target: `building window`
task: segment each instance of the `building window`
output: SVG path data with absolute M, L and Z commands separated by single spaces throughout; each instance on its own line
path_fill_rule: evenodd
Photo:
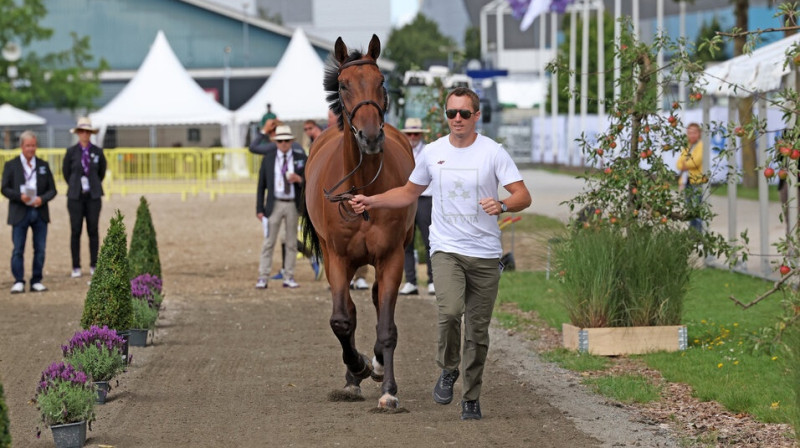
M 201 130 L 198 128 L 188 128 L 187 135 L 187 140 L 190 142 L 200 142 L 201 138 Z

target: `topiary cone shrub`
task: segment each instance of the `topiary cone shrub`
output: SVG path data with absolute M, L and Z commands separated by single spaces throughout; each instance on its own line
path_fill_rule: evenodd
M 10 448 L 11 446 L 10 423 L 8 415 L 7 407 L 4 398 L 3 387 L 0 382 L 0 448 Z
M 129 329 L 132 321 L 132 301 L 127 254 L 126 232 L 121 212 L 117 210 L 115 216 L 111 219 L 109 229 L 101 247 L 96 270 L 86 297 L 81 323 L 83 328 L 87 329 L 93 325 L 101 327 L 105 325 L 118 331 L 125 331 Z
M 145 197 L 142 195 L 137 211 L 137 215 L 131 238 L 130 247 L 128 256 L 130 267 L 130 280 L 142 274 L 150 274 L 162 279 L 160 260 L 156 238 L 156 233 L 153 225 L 148 203 Z

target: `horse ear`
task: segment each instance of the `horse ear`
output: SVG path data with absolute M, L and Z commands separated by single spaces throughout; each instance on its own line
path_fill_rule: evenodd
M 334 50 L 334 56 L 337 61 L 341 64 L 345 61 L 348 55 L 348 50 L 344 42 L 341 37 L 338 37 L 335 43 Z
M 370 42 L 368 48 L 368 54 L 372 59 L 377 60 L 380 54 L 381 48 L 380 41 L 377 35 L 373 34 Z

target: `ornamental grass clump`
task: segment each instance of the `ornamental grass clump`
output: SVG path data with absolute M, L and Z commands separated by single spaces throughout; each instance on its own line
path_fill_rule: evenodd
M 678 325 L 681 319 L 683 304 L 692 270 L 690 259 L 692 245 L 686 231 L 669 228 L 630 228 L 625 232 L 618 228 L 600 227 L 591 229 L 578 228 L 555 249 L 556 264 L 564 290 L 563 299 L 573 325 L 583 328 Z
M 41 414 L 44 425 L 49 426 L 85 421 L 90 424 L 95 418 L 94 409 L 96 394 L 95 388 L 89 380 L 88 375 L 70 364 L 62 362 L 54 362 L 43 372 L 36 391 L 36 395 L 34 399 Z
M 118 331 L 125 331 L 130 328 L 132 317 L 132 306 L 131 291 L 127 253 L 126 233 L 122 213 L 118 209 L 115 215 L 111 220 L 110 226 L 99 253 L 97 267 L 86 297 L 81 323 L 83 328 L 88 328 L 93 325 L 102 326 L 107 326 Z
M 148 274 L 141 274 L 131 280 L 131 294 L 133 299 L 146 300 L 150 305 L 150 306 L 158 310 L 163 299 L 162 288 L 162 283 L 158 276 Z
M 123 357 L 125 340 L 117 334 L 115 330 L 104 327 L 91 326 L 89 329 L 76 332 L 67 345 L 61 347 L 65 361 L 86 373 L 92 381 L 108 381 L 124 370 L 125 365 Z
M 3 391 L 3 387 L 0 383 L 0 448 L 11 448 L 10 422 L 8 416 L 8 410 L 5 401 Z
M 142 195 L 137 211 L 136 219 L 131 237 L 129 256 L 130 278 L 132 279 L 142 274 L 150 274 L 161 278 L 162 274 L 155 230 L 153 225 L 148 202 Z

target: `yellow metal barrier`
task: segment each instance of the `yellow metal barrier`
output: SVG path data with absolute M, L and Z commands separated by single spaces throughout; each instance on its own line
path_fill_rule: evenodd
M 212 148 L 117 148 L 104 151 L 108 164 L 104 187 L 107 196 L 113 195 L 170 193 L 181 194 L 183 201 L 189 196 L 207 192 L 212 200 L 219 194 L 255 193 L 262 156 L 252 154 L 246 149 Z M 59 192 L 66 193 L 66 185 L 61 174 L 61 167 L 66 150 L 39 148 L 35 154 L 49 163 L 53 172 Z M 0 162 L 5 162 L 19 156 L 19 150 L 0 151 Z

